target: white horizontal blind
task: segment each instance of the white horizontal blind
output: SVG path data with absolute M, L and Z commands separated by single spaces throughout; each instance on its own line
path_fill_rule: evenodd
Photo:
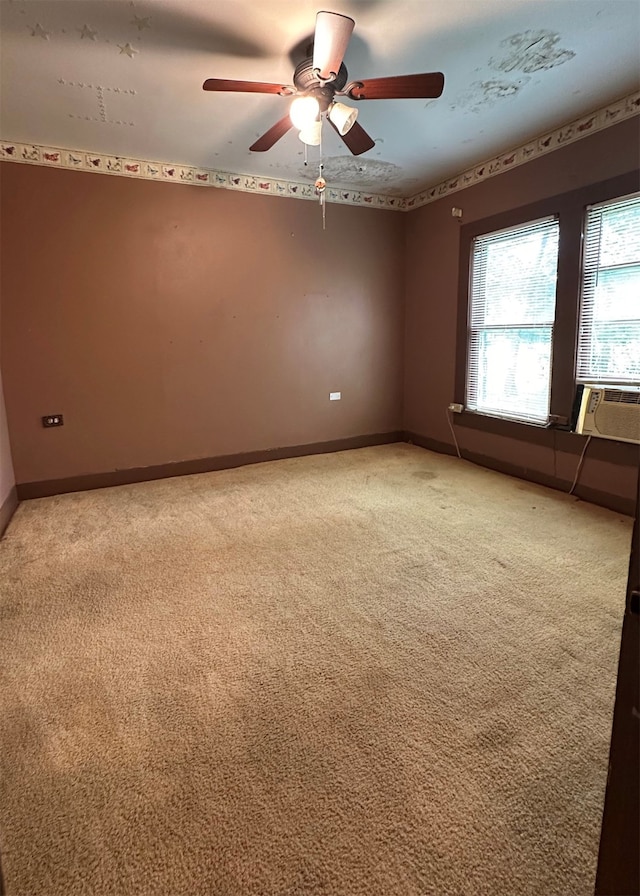
M 582 284 L 576 374 L 576 379 L 583 382 L 608 383 L 640 383 L 640 193 L 610 202 L 588 207 L 585 225 Z
M 467 367 L 466 407 L 481 413 L 535 423 L 547 423 L 549 415 L 552 348 L 555 311 L 559 231 L 558 221 L 551 217 L 475 238 L 472 247 Z

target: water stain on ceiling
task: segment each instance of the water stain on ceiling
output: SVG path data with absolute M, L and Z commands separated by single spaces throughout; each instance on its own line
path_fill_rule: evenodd
M 479 113 L 503 100 L 515 97 L 529 81 L 532 73 L 551 69 L 570 61 L 576 54 L 572 51 L 559 46 L 561 38 L 560 34 L 544 29 L 526 31 L 509 36 L 500 42 L 500 46 L 508 49 L 507 55 L 500 57 L 496 56 L 489 59 L 489 67 L 504 74 L 523 73 L 524 76 L 513 80 L 497 77 L 472 82 L 467 89 L 458 95 L 455 101 L 450 107 L 451 111 L 458 109 Z
M 323 175 L 329 184 L 337 184 L 354 183 L 360 188 L 378 189 L 384 193 L 403 173 L 401 167 L 390 162 L 374 159 L 354 158 L 350 156 L 333 156 L 323 158 Z M 308 165 L 301 168 L 299 174 L 305 180 L 315 180 L 318 175 L 318 166 L 310 159 Z
M 476 81 L 469 85 L 468 89 L 459 94 L 455 103 L 451 106 L 451 110 L 460 109 L 465 109 L 475 113 L 486 111 L 487 107 L 493 106 L 499 101 L 515 97 L 530 79 L 526 77 L 513 82 L 505 79 L 494 78 L 483 81 Z
M 508 48 L 509 52 L 503 58 L 495 57 L 490 60 L 491 68 L 507 73 L 518 71 L 529 73 L 550 69 L 563 64 L 574 58 L 575 53 L 571 50 L 558 46 L 561 39 L 560 35 L 548 30 L 528 30 L 524 32 L 512 35 L 501 42 L 500 46 Z

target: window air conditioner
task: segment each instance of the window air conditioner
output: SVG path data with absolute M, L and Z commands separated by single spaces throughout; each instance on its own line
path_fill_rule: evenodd
M 575 431 L 582 434 L 633 443 L 640 444 L 640 386 L 627 386 L 621 387 L 598 385 L 584 385 L 580 405 Z

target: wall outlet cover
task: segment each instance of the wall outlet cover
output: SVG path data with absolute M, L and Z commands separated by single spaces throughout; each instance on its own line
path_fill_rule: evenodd
M 63 414 L 53 414 L 41 417 L 43 427 L 48 428 L 53 427 L 60 426 L 64 425 Z

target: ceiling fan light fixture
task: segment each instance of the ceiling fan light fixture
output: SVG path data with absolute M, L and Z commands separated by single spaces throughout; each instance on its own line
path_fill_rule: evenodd
M 375 142 L 356 120 L 357 110 L 334 101 L 336 96 L 348 97 L 354 101 L 392 99 L 434 99 L 442 95 L 445 76 L 439 71 L 350 81 L 344 59 L 355 23 L 351 17 L 325 10 L 317 12 L 315 29 L 311 45 L 306 47 L 306 55 L 294 69 L 292 85 L 284 85 L 280 82 L 262 82 L 233 79 L 210 78 L 204 81 L 203 88 L 208 91 L 267 94 L 293 97 L 288 112 L 249 147 L 251 152 L 264 152 L 271 149 L 294 125 L 304 141 L 316 141 L 317 129 L 308 131 L 311 125 L 326 113 L 330 124 L 353 155 L 358 156 L 374 148 Z
M 308 146 L 318 146 L 321 141 L 322 122 L 319 120 L 313 122 L 313 123 L 299 132 L 299 139 Z
M 357 118 L 358 110 L 343 103 L 335 102 L 330 106 L 328 113 L 330 120 L 337 130 L 342 137 L 353 127 Z
M 298 130 L 303 131 L 310 127 L 316 120 L 319 114 L 320 109 L 319 104 L 316 98 L 311 96 L 303 96 L 294 99 L 291 105 L 289 114 L 293 124 Z

